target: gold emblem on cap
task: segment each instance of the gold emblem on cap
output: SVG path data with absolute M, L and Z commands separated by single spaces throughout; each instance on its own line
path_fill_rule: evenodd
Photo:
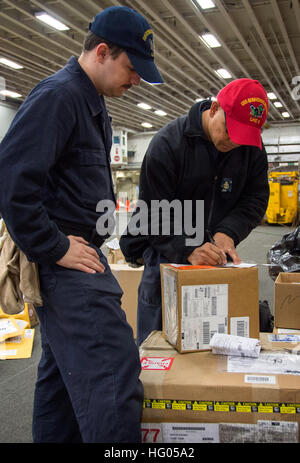
M 149 30 L 146 30 L 143 36 L 143 40 L 146 41 L 148 36 L 152 34 L 153 36 L 153 33 L 152 29 L 147 29 Z
M 249 103 L 257 102 L 263 104 L 264 107 L 266 111 L 267 114 L 268 110 L 266 102 L 261 98 L 257 97 L 256 97 L 250 97 L 252 98 L 247 98 L 241 101 L 241 105 L 244 106 Z
M 146 42 L 148 37 L 151 35 L 153 36 L 149 38 L 149 43 L 151 52 L 151 56 L 154 57 L 154 49 L 153 34 L 153 30 L 151 29 L 147 29 L 149 30 L 146 30 L 143 36 L 143 41 L 145 41 Z

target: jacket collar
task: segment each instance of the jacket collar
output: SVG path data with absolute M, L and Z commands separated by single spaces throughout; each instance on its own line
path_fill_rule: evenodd
M 204 100 L 193 105 L 187 115 L 187 119 L 185 128 L 184 133 L 187 136 L 200 136 L 207 140 L 207 137 L 203 129 L 202 124 L 202 112 L 210 108 L 212 103 L 210 100 Z
M 67 71 L 73 74 L 75 74 L 80 78 L 82 85 L 82 93 L 87 102 L 89 108 L 91 112 L 92 116 L 95 116 L 102 112 L 105 107 L 104 99 L 102 95 L 99 95 L 94 85 L 88 76 L 78 62 L 78 59 L 72 56 L 67 63 L 66 68 Z

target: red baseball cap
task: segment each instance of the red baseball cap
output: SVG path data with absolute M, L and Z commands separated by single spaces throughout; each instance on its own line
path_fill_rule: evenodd
M 268 97 L 264 88 L 259 81 L 246 78 L 242 78 L 233 81 L 226 85 L 217 95 L 217 100 L 224 111 L 226 115 L 226 123 L 229 136 L 234 143 L 241 145 L 249 145 L 256 146 L 262 149 L 261 136 L 261 129 L 265 122 L 268 113 L 269 107 Z

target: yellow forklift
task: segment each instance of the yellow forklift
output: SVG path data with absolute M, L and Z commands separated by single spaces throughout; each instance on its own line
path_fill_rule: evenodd
M 287 166 L 280 166 L 269 171 L 269 180 L 270 194 L 269 201 L 266 213 L 267 221 L 270 224 L 291 224 L 296 225 L 298 221 L 298 202 L 299 204 L 298 195 L 299 171 Z

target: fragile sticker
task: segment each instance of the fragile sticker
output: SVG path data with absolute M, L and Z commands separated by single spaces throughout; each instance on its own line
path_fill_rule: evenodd
M 175 357 L 145 357 L 141 359 L 141 364 L 142 370 L 168 370 L 171 368 L 174 358 Z

